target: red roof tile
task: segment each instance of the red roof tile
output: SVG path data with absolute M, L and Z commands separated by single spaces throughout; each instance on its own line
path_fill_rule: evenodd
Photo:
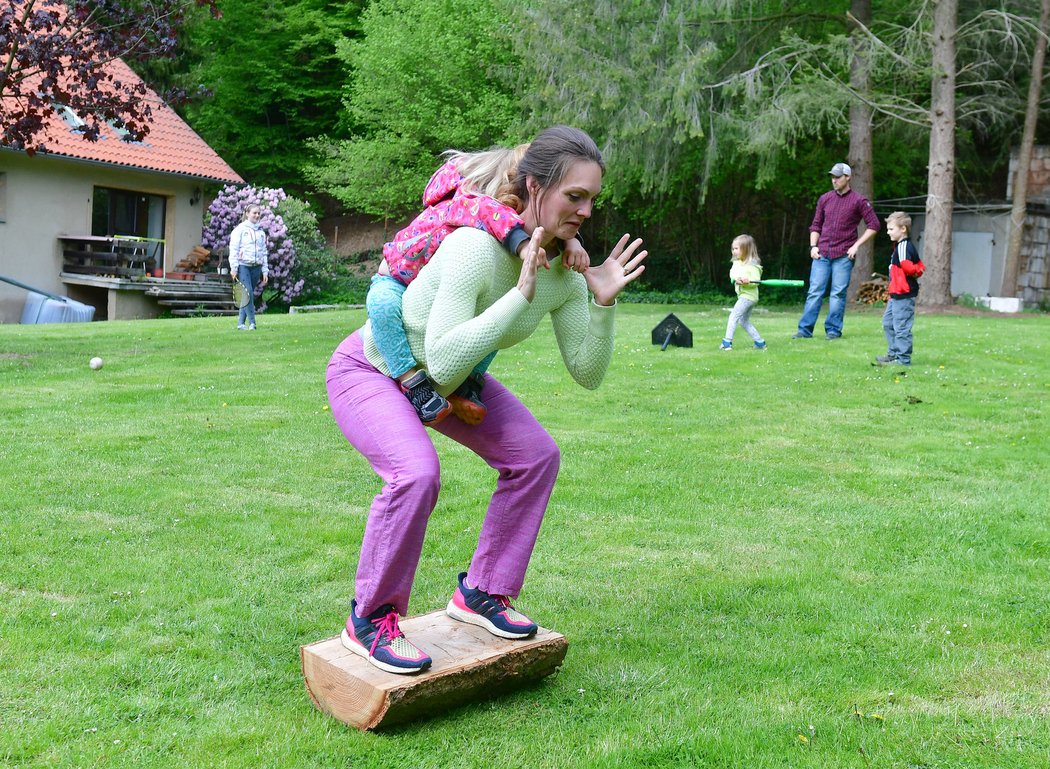
M 148 135 L 142 143 L 124 142 L 112 127 L 106 127 L 97 141 L 88 141 L 72 129 L 59 115 L 52 113 L 45 121 L 47 126 L 46 153 L 51 156 L 60 156 L 225 183 L 244 183 L 243 179 L 186 123 L 151 90 L 149 100 L 153 118 Z M 140 78 L 123 62 L 115 59 L 106 66 L 114 69 L 119 79 L 128 82 L 140 82 Z

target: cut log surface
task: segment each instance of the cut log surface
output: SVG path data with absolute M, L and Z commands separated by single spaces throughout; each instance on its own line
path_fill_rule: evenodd
M 430 670 L 414 675 L 398 675 L 385 672 L 372 665 L 363 657 L 344 648 L 338 636 L 301 647 L 301 662 L 307 689 L 316 707 L 344 723 L 362 730 L 376 729 L 446 710 L 455 705 L 487 698 L 495 694 L 542 678 L 556 671 L 564 659 L 568 645 L 564 636 L 542 627 L 533 638 L 517 641 L 495 637 L 482 628 L 453 620 L 443 610 L 403 620 L 399 626 L 410 640 L 433 658 Z

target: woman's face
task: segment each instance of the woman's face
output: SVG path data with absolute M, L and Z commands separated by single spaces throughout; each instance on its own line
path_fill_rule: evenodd
M 530 177 L 530 198 L 538 204 L 538 215 L 534 206 L 528 206 L 523 216 L 527 231 L 532 232 L 536 226 L 543 226 L 545 233 L 544 241 L 540 245 L 546 246 L 556 238 L 566 240 L 574 238 L 583 222 L 591 216 L 594 200 L 601 190 L 602 169 L 595 161 L 579 160 L 571 164 L 561 180 L 546 190 L 541 190 Z

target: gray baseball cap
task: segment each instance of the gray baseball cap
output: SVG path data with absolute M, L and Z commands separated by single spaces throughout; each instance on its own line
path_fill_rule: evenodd
M 847 163 L 836 163 L 829 172 L 832 177 L 851 176 L 852 174 L 852 169 Z

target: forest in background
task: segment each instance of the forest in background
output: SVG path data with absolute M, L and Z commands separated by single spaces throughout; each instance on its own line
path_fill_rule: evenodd
M 351 0 L 219 1 L 221 19 L 202 8 L 187 17 L 174 59 L 148 61 L 137 68 L 160 91 L 176 87 L 196 96 L 178 107 L 189 123 L 252 185 L 283 188 L 312 202 L 321 214 L 367 214 L 378 221 L 399 222 L 418 209 L 421 190 L 445 148 L 474 149 L 523 141 L 545 126 L 564 121 L 589 131 L 604 150 L 608 166 L 602 203 L 583 236 L 600 253 L 625 230 L 645 237 L 652 253 L 646 282 L 661 290 L 724 283 L 730 240 L 743 231 L 756 236 L 769 275 L 808 275 L 807 230 L 816 197 L 829 188 L 827 170 L 841 159 L 855 165 L 855 106 L 866 105 L 871 161 L 869 194 L 881 216 L 906 205 L 922 211 L 930 159 L 931 37 L 938 4 L 957 5 L 955 200 L 964 203 L 1004 201 L 1010 149 L 1019 142 L 1040 4 L 1034 0 L 997 3 L 943 0 L 937 2 L 670 0 L 666 3 L 550 0 Z M 863 91 L 850 79 L 860 51 L 871 78 Z

